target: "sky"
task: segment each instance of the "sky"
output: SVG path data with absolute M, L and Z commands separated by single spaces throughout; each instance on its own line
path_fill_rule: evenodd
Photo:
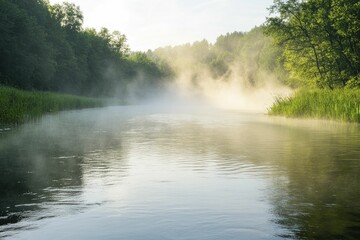
M 143 51 L 156 49 L 157 47 L 172 46 L 205 39 L 213 43 L 219 35 L 235 31 L 249 31 L 254 27 L 262 24 L 268 15 L 268 8 L 273 2 L 273 0 L 100 0 L 70 0 L 68 1 L 80 6 L 84 16 L 84 27 L 91 27 L 99 30 L 101 27 L 105 27 L 112 31 L 119 31 L 127 36 L 129 47 L 134 51 Z M 65 0 L 50 0 L 51 4 L 63 2 Z

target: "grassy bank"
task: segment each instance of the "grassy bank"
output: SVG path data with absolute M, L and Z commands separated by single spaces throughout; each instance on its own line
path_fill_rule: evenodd
M 341 89 L 337 90 L 301 90 L 295 93 L 292 97 L 286 98 L 278 98 L 271 108 L 269 110 L 269 115 L 279 115 L 289 117 L 296 117 L 313 118 L 337 120 L 360 123 L 360 89 Z
M 31 91 L 24 91 L 8 87 L 0 86 L 0 123 L 5 124 L 20 123 L 33 118 L 40 116 L 45 113 L 55 112 L 63 110 L 78 109 L 85 108 L 102 106 L 103 104 L 101 100 L 83 97 L 45 92 Z

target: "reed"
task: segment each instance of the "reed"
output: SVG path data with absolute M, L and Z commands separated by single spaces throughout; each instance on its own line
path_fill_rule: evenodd
M 269 115 L 280 115 L 288 117 L 307 118 L 313 118 L 337 120 L 360 123 L 360 89 L 347 89 L 325 90 L 319 89 L 317 90 L 298 90 L 293 96 L 285 98 L 277 98 L 275 102 L 269 110 Z
M 5 124 L 14 124 L 21 123 L 30 119 L 38 117 L 45 113 L 55 112 L 65 110 L 86 108 L 95 107 L 99 107 L 103 105 L 102 101 L 98 99 L 56 93 L 35 91 L 24 91 L 9 87 L 0 86 L 0 123 Z

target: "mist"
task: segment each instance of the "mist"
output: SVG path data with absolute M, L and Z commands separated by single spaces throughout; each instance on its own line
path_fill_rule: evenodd
M 291 89 L 279 83 L 273 74 L 269 73 L 262 73 L 262 77 L 265 81 L 257 86 L 252 85 L 248 76 L 243 72 L 239 72 L 242 66 L 235 66 L 230 67 L 230 74 L 224 78 L 214 78 L 204 69 L 197 69 L 200 72 L 180 73 L 178 78 L 174 82 L 174 86 L 171 88 L 176 88 L 180 93 L 180 95 L 192 99 L 197 99 L 201 102 L 217 108 L 228 110 L 233 110 L 251 112 L 265 112 L 267 108 L 271 106 L 275 98 L 281 96 L 286 96 L 291 93 Z M 197 76 L 195 81 L 193 75 Z
M 272 44 L 271 39 L 263 35 L 261 28 L 256 28 L 248 33 L 242 33 L 236 32 L 219 37 L 213 45 L 205 40 L 173 47 L 158 48 L 152 53 L 158 62 L 166 63 L 172 72 L 171 78 L 156 87 L 151 87 L 143 92 L 149 93 L 140 102 L 186 105 L 206 106 L 229 110 L 264 113 L 272 104 L 276 97 L 289 95 L 292 91 L 284 82 L 281 77 L 285 74 L 279 63 L 274 60 L 279 53 Z M 134 93 L 144 81 L 144 77 L 140 79 L 128 87 L 128 92 Z M 129 94 L 132 96 L 131 101 L 135 101 L 134 94 Z
M 278 47 L 273 44 L 273 39 L 265 35 L 262 27 L 256 27 L 249 32 L 234 32 L 219 36 L 213 44 L 205 40 L 174 46 L 167 46 L 145 52 L 132 52 L 127 50 L 121 53 L 121 58 L 119 62 L 109 61 L 102 68 L 100 78 L 104 81 L 96 81 L 87 91 L 92 96 L 110 98 L 107 104 L 112 105 L 120 103 L 127 104 L 155 105 L 169 108 L 200 107 L 249 112 L 265 113 L 277 97 L 289 96 L 293 91 L 286 82 L 289 78 L 288 73 L 279 59 L 282 52 Z M 116 34 L 111 35 L 106 29 L 104 31 L 112 38 L 116 39 Z

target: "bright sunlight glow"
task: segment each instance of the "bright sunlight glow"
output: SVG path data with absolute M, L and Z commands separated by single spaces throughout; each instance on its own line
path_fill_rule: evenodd
M 268 15 L 268 7 L 272 4 L 273 0 L 201 0 L 194 1 L 190 0 L 103 0 L 68 0 L 80 7 L 84 15 L 84 23 L 85 27 L 92 27 L 98 29 L 105 27 L 111 30 L 117 30 L 123 33 L 127 36 L 130 47 L 134 51 L 139 50 L 143 51 L 169 45 L 177 45 L 204 39 L 204 38 L 211 42 L 215 41 L 219 35 L 235 31 L 248 31 L 254 27 L 262 24 Z M 64 2 L 62 0 L 50 0 L 51 4 Z

